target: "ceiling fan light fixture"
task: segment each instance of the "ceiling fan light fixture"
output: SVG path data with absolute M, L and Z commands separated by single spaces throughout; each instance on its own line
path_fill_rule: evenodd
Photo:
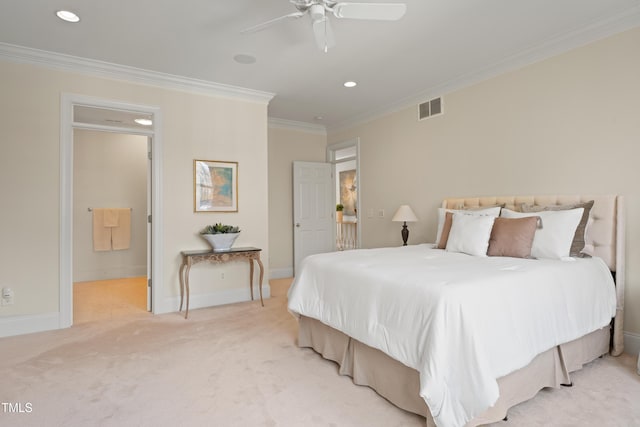
M 348 81 L 343 84 L 345 88 L 352 88 L 358 85 L 357 84 L 355 81 Z
M 80 21 L 80 19 L 78 15 L 73 12 L 65 10 L 60 10 L 56 12 L 56 16 L 61 19 L 67 22 L 76 23 Z
M 311 18 L 313 22 L 320 20 L 323 20 L 325 17 L 325 9 L 323 5 L 319 4 L 313 4 L 309 9 L 309 13 Z

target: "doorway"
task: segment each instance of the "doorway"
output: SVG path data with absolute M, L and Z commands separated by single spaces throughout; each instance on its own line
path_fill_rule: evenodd
M 146 171 L 146 197 L 140 196 L 144 201 L 142 207 L 138 208 L 146 224 L 142 226 L 146 231 L 145 253 L 143 265 L 146 275 L 143 282 L 147 287 L 147 309 L 155 313 L 163 312 L 163 307 L 159 306 L 159 292 L 154 292 L 154 287 L 162 287 L 162 274 L 160 259 L 162 241 L 161 218 L 161 156 L 162 151 L 161 124 L 161 115 L 158 108 L 131 104 L 71 94 L 63 94 L 61 98 L 61 121 L 60 194 L 61 218 L 60 271 L 60 328 L 68 327 L 73 324 L 73 290 L 74 274 L 79 274 L 74 267 L 75 252 L 74 219 L 79 216 L 87 220 L 94 203 L 82 203 L 74 204 L 74 195 L 75 149 L 75 134 L 87 131 L 102 135 L 113 134 L 136 136 L 144 142 L 144 151 L 148 159 Z M 152 125 L 133 123 L 134 118 L 150 120 Z
M 318 253 L 330 252 L 338 250 L 355 249 L 361 247 L 361 225 L 357 218 L 360 211 L 360 199 L 358 195 L 360 184 L 359 151 L 359 138 L 327 146 L 327 162 L 322 163 L 310 162 L 293 162 L 293 228 L 294 275 L 298 271 L 301 261 L 307 256 Z M 339 203 L 347 208 L 340 219 L 336 209 Z M 345 193 L 341 194 L 341 186 L 345 188 Z
M 336 212 L 336 250 L 342 250 L 356 249 L 361 247 L 361 224 L 359 220 L 360 214 L 360 170 L 359 153 L 360 149 L 359 138 L 349 140 L 327 146 L 327 161 L 333 165 L 334 196 L 336 208 L 340 207 L 343 210 Z
M 107 320 L 127 315 L 146 313 L 150 308 L 147 285 L 148 274 L 147 261 L 148 244 L 147 231 L 147 194 L 150 163 L 147 155 L 151 137 L 136 134 L 86 129 L 74 129 L 73 154 L 74 165 L 73 176 L 73 303 L 75 324 L 97 320 Z M 76 107 L 74 113 L 75 123 L 87 123 L 90 117 L 94 117 L 96 122 L 113 123 L 114 119 L 122 126 L 137 116 L 113 118 L 112 112 L 88 107 Z

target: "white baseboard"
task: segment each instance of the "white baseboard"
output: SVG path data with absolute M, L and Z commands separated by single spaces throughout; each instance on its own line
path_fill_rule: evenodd
M 640 354 L 640 334 L 637 334 L 629 332 L 624 332 L 624 352 L 631 354 L 636 356 Z
M 250 290 L 248 288 L 227 290 L 202 294 L 192 294 L 190 297 L 189 310 L 227 304 L 242 302 L 251 301 Z M 180 305 L 180 296 L 165 298 L 164 302 L 164 306 L 161 311 L 156 311 L 156 313 L 161 313 L 178 312 Z M 270 286 L 264 283 L 262 287 L 263 293 L 263 299 L 270 298 Z M 259 288 L 254 285 L 254 301 L 259 301 Z M 182 310 L 185 310 L 184 305 Z
M 293 277 L 293 267 L 288 267 L 286 268 L 270 269 L 269 274 L 269 278 L 272 279 L 290 278 Z
M 53 313 L 49 313 L 33 315 L 24 315 L 0 317 L 0 337 L 7 337 L 51 330 L 60 329 L 60 316 L 58 312 Z
M 33 315 L 23 315 L 0 317 L 0 338 L 59 329 L 63 329 L 60 325 L 60 314 L 58 312 Z M 200 308 L 233 303 L 251 301 L 250 289 L 246 288 L 228 290 L 203 294 L 195 294 L 190 296 L 190 310 Z M 164 307 L 160 307 L 155 313 L 158 314 L 178 311 L 180 304 L 180 296 L 164 299 Z M 264 283 L 262 287 L 263 293 L 263 299 L 270 298 L 270 286 Z M 254 301 L 259 302 L 259 290 L 258 286 L 254 286 Z

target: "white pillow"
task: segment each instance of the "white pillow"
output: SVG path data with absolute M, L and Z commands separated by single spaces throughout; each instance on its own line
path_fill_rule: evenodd
M 486 257 L 492 229 L 495 218 L 494 216 L 480 215 L 469 215 L 465 213 L 454 213 L 450 232 L 446 247 L 446 250 L 452 252 L 460 252 L 472 255 Z
M 503 209 L 500 216 L 508 218 L 517 218 L 533 216 L 537 216 L 541 218 L 542 228 L 538 228 L 535 234 L 531 251 L 531 256 L 535 258 L 558 259 L 570 256 L 570 250 L 576 229 L 582 217 L 584 208 L 577 208 L 575 209 L 556 211 L 545 211 L 525 213 L 517 212 L 507 209 Z
M 456 210 L 452 209 L 438 208 L 438 221 L 437 234 L 435 243 L 438 245 L 440 241 L 445 220 L 446 212 L 459 213 L 463 213 L 468 215 L 483 216 L 489 216 L 496 217 L 500 215 L 501 208 L 499 205 L 494 207 L 484 208 L 480 209 L 464 210 Z

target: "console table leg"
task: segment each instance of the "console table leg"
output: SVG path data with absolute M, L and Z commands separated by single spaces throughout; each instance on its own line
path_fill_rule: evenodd
M 250 268 L 250 290 L 251 298 L 252 302 L 254 300 L 253 283 L 253 278 L 254 268 L 253 259 L 250 258 L 249 260 Z
M 180 267 L 179 273 L 180 289 L 180 297 L 181 297 L 180 301 L 180 305 L 179 312 L 181 312 L 182 311 L 184 295 L 184 285 L 185 287 L 184 280 L 184 273 L 185 265 L 184 260 Z
M 185 273 L 185 277 L 186 297 L 186 302 L 185 319 L 189 318 L 188 317 L 189 307 L 190 296 L 189 275 L 191 266 L 189 263 L 186 268 Z
M 264 268 L 262 263 L 260 259 L 258 257 L 256 261 L 257 261 L 260 269 L 259 284 L 259 289 L 260 299 L 262 307 L 264 307 L 263 296 L 262 287 L 264 272 Z

